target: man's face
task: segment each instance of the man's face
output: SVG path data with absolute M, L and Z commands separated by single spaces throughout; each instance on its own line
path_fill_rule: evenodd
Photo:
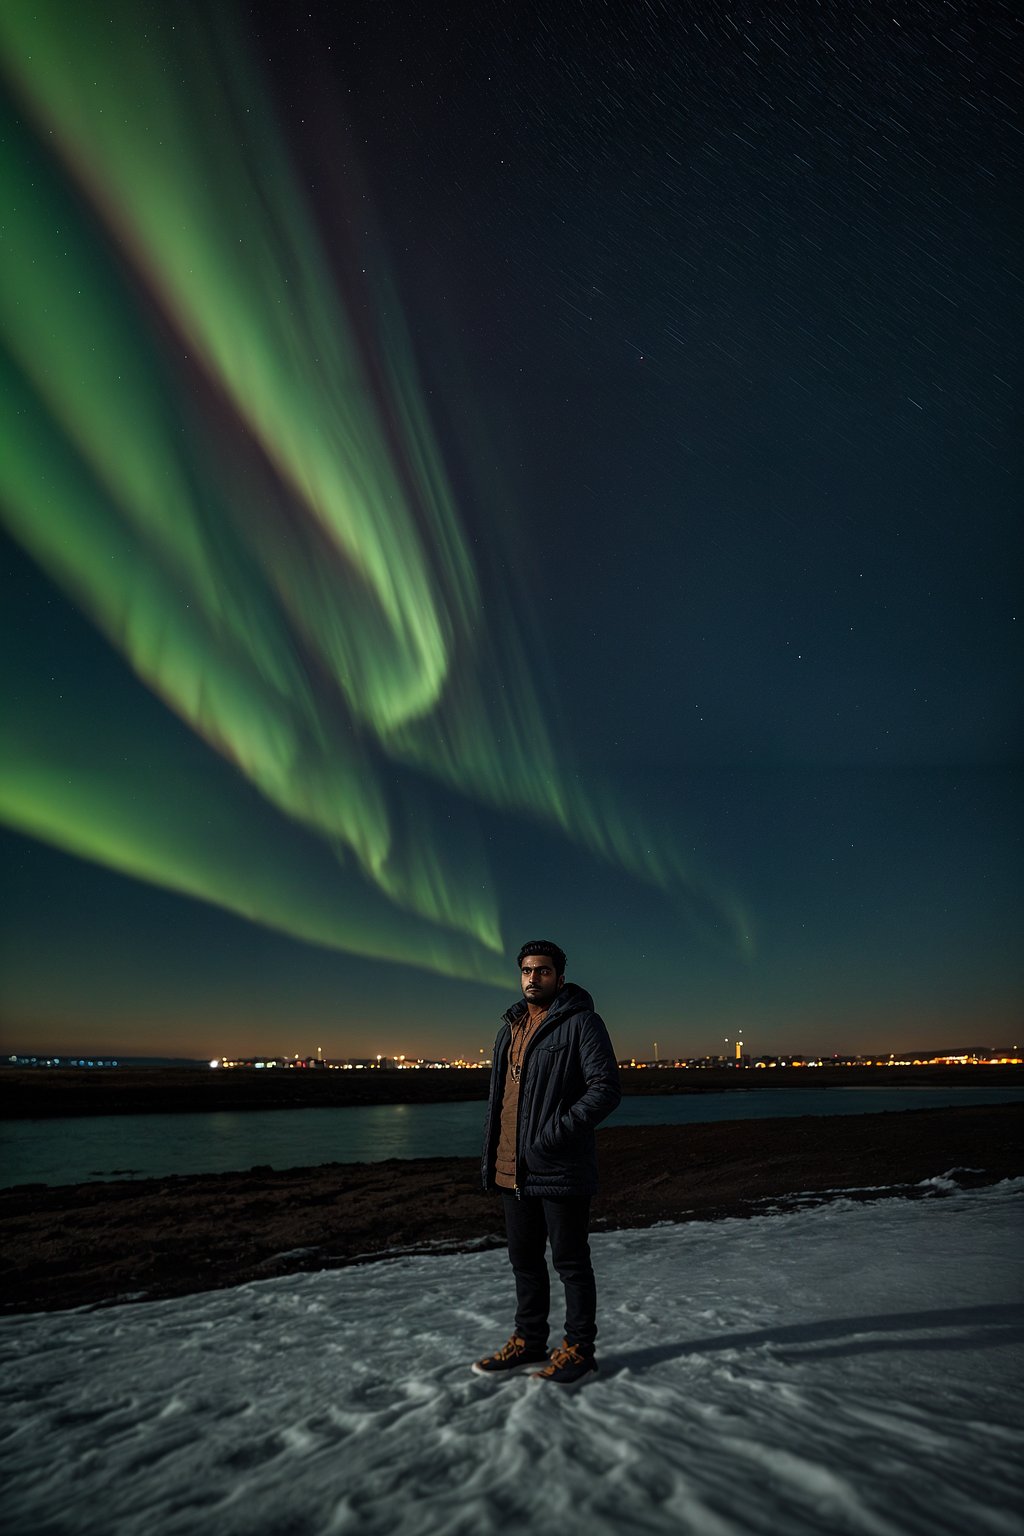
M 528 954 L 522 960 L 521 973 L 522 991 L 528 1003 L 540 1006 L 550 1003 L 560 989 L 563 978 L 556 974 L 554 961 L 550 956 L 542 954 Z

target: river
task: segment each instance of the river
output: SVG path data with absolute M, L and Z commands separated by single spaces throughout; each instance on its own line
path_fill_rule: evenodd
M 100 1116 L 0 1122 L 0 1187 L 32 1183 L 55 1185 L 104 1180 L 230 1172 L 261 1165 L 282 1169 L 334 1162 L 374 1162 L 392 1158 L 454 1157 L 478 1155 L 485 1104 L 476 1101 L 432 1104 Z M 626 1096 L 607 1124 L 611 1126 L 667 1125 L 804 1115 L 863 1114 L 919 1108 L 1023 1102 L 1024 1087 L 838 1087 L 757 1089 L 664 1096 Z

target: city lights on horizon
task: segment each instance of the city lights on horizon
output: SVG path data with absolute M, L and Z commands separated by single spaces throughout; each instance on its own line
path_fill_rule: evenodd
M 943 1066 L 1024 1066 L 1024 1053 L 1018 1044 L 1007 1047 L 977 1046 L 927 1051 L 833 1053 L 782 1052 L 753 1055 L 744 1050 L 744 1040 L 725 1038 L 723 1053 L 698 1056 L 667 1055 L 655 1040 L 653 1056 L 623 1055 L 618 1058 L 619 1069 L 665 1071 L 879 1068 Z M 482 1046 L 475 1057 L 413 1056 L 403 1053 L 378 1053 L 361 1057 L 327 1057 L 319 1045 L 314 1055 L 301 1056 L 298 1052 L 229 1054 L 208 1058 L 135 1057 L 108 1053 L 12 1053 L 0 1059 L 0 1066 L 78 1069 L 159 1066 L 208 1069 L 369 1071 L 470 1070 L 491 1069 L 492 1059 Z
M 1018 1045 L 1005 1050 L 985 1047 L 959 1051 L 814 1055 L 800 1052 L 751 1056 L 743 1052 L 743 1041 L 737 1041 L 735 1051 L 718 1056 L 690 1057 L 663 1057 L 656 1048 L 654 1058 L 620 1057 L 618 1064 L 621 1070 L 703 1070 L 716 1069 L 765 1070 L 781 1068 L 811 1068 L 1024 1065 Z M 210 1068 L 369 1070 L 457 1070 L 491 1068 L 492 1060 L 481 1050 L 478 1059 L 430 1057 L 413 1059 L 403 1054 L 388 1056 L 381 1054 L 365 1058 L 324 1059 L 319 1051 L 316 1057 L 222 1057 L 210 1061 Z

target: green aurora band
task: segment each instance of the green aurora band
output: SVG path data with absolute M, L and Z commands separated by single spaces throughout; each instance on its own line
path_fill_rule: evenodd
M 335 876 L 304 885 L 305 842 L 291 879 L 250 878 L 246 836 L 215 852 L 189 831 L 169 842 L 157 796 L 125 802 L 126 786 L 103 776 L 59 730 L 12 729 L 0 767 L 0 813 L 12 826 L 78 854 L 321 944 L 500 983 L 502 942 L 497 902 L 477 831 L 472 802 L 534 818 L 678 899 L 714 909 L 742 950 L 748 925 L 734 901 L 702 892 L 671 847 L 580 780 L 546 735 L 521 645 L 509 623 L 488 634 L 478 583 L 393 293 L 377 304 L 372 353 L 355 332 L 260 81 L 237 39 L 176 6 L 67 6 L 59 0 L 9 0 L 0 10 L 0 67 L 31 127 L 1 101 L 0 168 L 10 210 L 0 248 L 0 392 L 6 421 L 18 423 L 0 463 L 0 509 L 12 534 L 123 656 L 139 678 L 285 818 L 322 842 Z M 289 864 L 287 827 L 280 828 L 272 867 Z M 431 781 L 461 799 L 440 815 Z

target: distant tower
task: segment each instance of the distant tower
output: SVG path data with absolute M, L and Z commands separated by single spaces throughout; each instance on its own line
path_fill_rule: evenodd
M 317 1057 L 318 1061 L 322 1061 L 322 1047 L 318 1046 L 317 1049 Z
M 735 1058 L 738 1064 L 741 1059 L 743 1044 L 742 1040 L 737 1039 L 735 1047 Z
M 659 1055 L 658 1042 L 654 1040 L 654 1055 L 655 1065 L 659 1064 Z

